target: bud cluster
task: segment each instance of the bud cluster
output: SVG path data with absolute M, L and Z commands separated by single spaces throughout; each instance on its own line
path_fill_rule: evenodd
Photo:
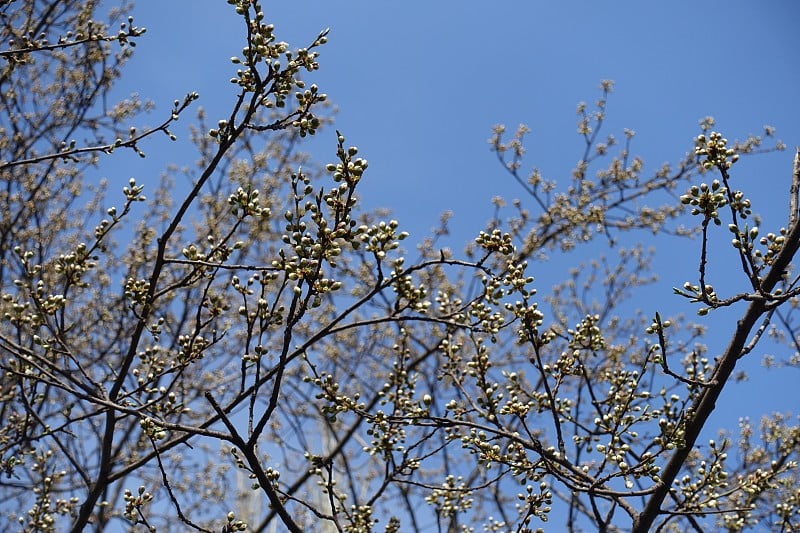
M 695 153 L 700 159 L 700 163 L 704 169 L 709 170 L 714 167 L 727 170 L 739 159 L 739 156 L 733 148 L 727 148 L 728 141 L 718 132 L 711 132 L 707 138 L 704 134 L 699 135 L 695 140 Z
M 714 180 L 711 185 L 703 183 L 699 186 L 695 185 L 690 188 L 688 192 L 680 197 L 681 204 L 692 206 L 692 215 L 703 215 L 706 222 L 712 219 L 717 226 L 721 224 L 718 209 L 728 204 L 727 189 L 721 186 L 719 180 Z

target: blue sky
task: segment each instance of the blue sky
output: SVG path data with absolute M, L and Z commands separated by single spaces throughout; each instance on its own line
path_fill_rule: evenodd
M 531 126 L 525 170 L 538 166 L 549 179 L 566 178 L 582 152 L 582 141 L 576 134 L 575 104 L 595 101 L 602 78 L 616 81 L 604 131 L 622 138 L 623 127 L 637 131 L 633 152 L 644 157 L 648 170 L 681 158 L 689 148 L 700 118 L 710 114 L 717 119 L 717 129 L 732 139 L 760 133 L 764 124 L 772 124 L 789 147 L 785 152 L 742 160 L 733 170 L 772 232 L 784 219 L 794 145 L 800 144 L 800 70 L 798 66 L 800 3 L 790 0 L 765 2 L 515 1 L 291 1 L 263 2 L 266 18 L 276 26 L 276 36 L 294 46 L 306 46 L 322 28 L 330 27 L 329 43 L 321 49 L 321 70 L 305 79 L 318 85 L 339 108 L 335 124 L 371 163 L 361 191 L 366 208 L 389 207 L 416 243 L 435 225 L 442 211 L 453 210 L 451 246 L 458 250 L 482 228 L 492 212 L 491 197 L 499 195 L 511 200 L 524 194 L 497 163 L 486 142 L 493 124 L 506 123 L 512 131 L 521 121 Z M 147 119 L 156 124 L 168 111 L 174 99 L 198 90 L 210 124 L 225 116 L 233 96 L 231 56 L 240 55 L 244 42 L 242 21 L 223 0 L 141 0 L 134 11 L 136 25 L 148 27 L 119 86 L 120 96 L 134 91 L 156 103 L 157 111 Z M 757 372 L 750 381 L 724 396 L 725 405 L 711 423 L 712 429 L 724 425 L 734 429 L 738 416 L 793 407 L 765 392 L 796 381 L 796 373 Z M 671 308 L 691 312 L 669 290 L 696 271 L 699 242 L 659 238 L 656 268 L 664 281 L 653 294 Z M 143 146 L 149 157 L 117 170 L 145 182 L 168 164 L 190 165 L 196 156 L 186 143 L 157 140 Z M 306 146 L 321 164 L 333 159 L 336 134 L 329 127 Z M 723 349 L 730 323 L 710 337 L 711 353 Z M 546 271 L 532 273 L 543 280 L 542 291 L 559 278 Z M 598 250 L 593 248 L 568 258 L 573 264 Z M 722 249 L 731 237 L 723 230 L 717 234 Z M 176 131 L 185 141 L 186 120 Z M 757 370 L 757 359 L 745 363 Z
M 567 173 L 578 158 L 581 140 L 575 135 L 574 107 L 579 100 L 594 101 L 600 79 L 614 79 L 617 88 L 609 106 L 609 132 L 628 127 L 638 131 L 636 149 L 653 165 L 680 157 L 696 129 L 697 119 L 712 114 L 729 138 L 758 132 L 763 124 L 771 123 L 791 146 L 800 128 L 795 102 L 800 79 L 795 56 L 800 40 L 790 25 L 800 11 L 795 1 L 769 2 L 769 10 L 754 2 L 726 2 L 724 6 L 684 1 L 664 3 L 628 2 L 537 2 L 418 2 L 330 1 L 264 2 L 267 18 L 275 23 L 278 37 L 298 47 L 311 41 L 318 31 L 330 26 L 329 44 L 322 49 L 321 70 L 311 77 L 339 108 L 336 126 L 371 160 L 371 178 L 363 191 L 372 205 L 391 206 L 402 220 L 425 232 L 443 209 L 454 209 L 458 221 L 480 228 L 491 195 L 515 196 L 520 191 L 502 174 L 486 144 L 491 125 L 502 121 L 512 127 L 523 121 L 532 127 L 529 160 L 552 177 Z M 187 91 L 197 90 L 210 118 L 225 113 L 233 87 L 226 82 L 234 70 L 227 59 L 242 48 L 242 23 L 225 1 L 178 1 L 141 3 L 134 12 L 138 23 L 148 28 L 127 75 L 138 78 L 137 91 L 164 107 Z M 313 151 L 329 159 L 335 135 L 329 129 L 312 146 Z

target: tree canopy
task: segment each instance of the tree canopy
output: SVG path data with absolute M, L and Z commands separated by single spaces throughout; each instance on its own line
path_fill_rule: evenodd
M 104 11 L 93 1 L 0 2 L 0 199 L 0 396 L 0 513 L 8 531 L 533 531 L 542 529 L 615 531 L 800 530 L 800 426 L 790 413 L 770 414 L 703 439 L 722 392 L 736 379 L 741 359 L 761 357 L 766 341 L 778 347 L 771 364 L 795 371 L 800 363 L 796 314 L 800 280 L 792 265 L 800 245 L 800 153 L 786 159 L 784 225 L 762 229 L 758 211 L 776 207 L 753 205 L 736 172 L 738 159 L 784 148 L 768 126 L 760 136 L 728 141 L 707 116 L 683 155 L 649 173 L 635 154 L 634 131 L 600 136 L 613 83 L 604 79 L 595 105 L 578 104 L 578 134 L 585 146 L 567 179 L 553 180 L 530 168 L 524 150 L 527 128 L 494 127 L 489 144 L 507 178 L 520 184 L 521 198 L 498 210 L 462 252 L 439 245 L 446 228 L 413 246 L 403 222 L 361 203 L 359 185 L 370 178 L 368 160 L 338 132 L 328 161 L 313 161 L 303 151 L 303 139 L 333 125 L 327 95 L 312 82 L 328 32 L 313 36 L 301 47 L 285 43 L 256 0 L 228 0 L 241 20 L 241 52 L 232 58 L 231 82 L 238 90 L 224 119 L 206 119 L 195 91 L 174 102 L 155 127 L 137 125 L 150 104 L 135 97 L 116 102 L 110 96 L 145 29 L 136 25 L 126 5 Z M 698 266 L 696 277 L 662 297 L 684 299 L 694 305 L 698 317 L 668 316 L 631 307 L 656 270 L 645 242 L 654 234 L 673 234 Z M 145 156 L 152 144 L 190 142 L 197 150 L 196 166 L 169 167 L 160 179 L 94 180 L 95 170 L 123 152 Z M 608 253 L 569 270 L 554 288 L 538 286 L 531 267 L 590 243 L 601 243 Z M 706 321 L 724 310 L 728 331 L 724 345 L 709 345 Z M 713 286 L 717 269 L 737 270 L 739 285 L 732 291 Z M 178 120 L 193 122 L 189 140 L 173 133 Z M 787 410 L 797 406 L 794 391 L 784 391 Z

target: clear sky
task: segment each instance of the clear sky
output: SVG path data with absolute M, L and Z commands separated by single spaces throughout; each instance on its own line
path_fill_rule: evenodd
M 503 173 L 485 144 L 494 123 L 505 123 L 512 128 L 522 121 L 530 125 L 529 162 L 554 178 L 567 174 L 579 157 L 582 141 L 575 133 L 575 105 L 579 100 L 594 101 L 600 79 L 614 79 L 617 88 L 609 104 L 608 131 L 620 136 L 623 126 L 638 131 L 634 150 L 654 167 L 683 156 L 702 116 L 716 116 L 719 128 L 731 139 L 759 132 L 763 124 L 772 124 L 791 147 L 800 142 L 797 100 L 800 74 L 797 64 L 800 36 L 792 24 L 800 14 L 800 5 L 793 1 L 707 3 L 690 1 L 657 2 L 531 1 L 301 1 L 264 2 L 266 17 L 276 25 L 278 38 L 298 47 L 310 42 L 319 30 L 330 27 L 329 44 L 322 48 L 321 69 L 311 77 L 340 109 L 335 124 L 372 164 L 362 191 L 369 205 L 390 207 L 415 236 L 427 231 L 445 208 L 455 211 L 454 228 L 461 243 L 484 225 L 492 195 L 518 196 L 522 193 Z M 197 90 L 211 120 L 227 112 L 233 88 L 227 81 L 235 69 L 228 58 L 241 53 L 244 26 L 231 7 L 221 0 L 140 1 L 134 12 L 138 23 L 149 28 L 129 69 L 124 91 L 131 91 L 131 78 L 138 78 L 135 89 L 164 109 L 189 90 Z M 309 148 L 327 161 L 333 152 L 334 132 L 329 128 Z M 791 153 L 784 153 L 776 168 L 786 176 Z
M 582 141 L 576 134 L 575 104 L 596 100 L 600 79 L 615 80 L 604 131 L 622 138 L 623 127 L 637 131 L 633 152 L 644 157 L 648 169 L 679 160 L 690 147 L 701 117 L 715 116 L 718 130 L 733 139 L 760 132 L 769 123 L 789 148 L 782 153 L 745 159 L 733 169 L 771 232 L 785 219 L 793 147 L 800 144 L 800 31 L 800 3 L 793 0 L 702 2 L 686 0 L 665 2 L 619 1 L 462 1 L 286 0 L 263 3 L 267 19 L 276 25 L 276 36 L 294 46 L 307 46 L 320 30 L 330 26 L 329 44 L 321 49 L 321 70 L 305 79 L 318 85 L 339 108 L 335 125 L 371 164 L 361 190 L 366 208 L 389 207 L 415 243 L 428 233 L 444 210 L 453 210 L 451 246 L 458 250 L 482 228 L 493 211 L 489 200 L 497 194 L 511 200 L 524 194 L 497 163 L 487 144 L 492 125 L 505 122 L 512 130 L 522 121 L 531 127 L 525 170 L 538 166 L 549 179 L 566 178 L 582 152 Z M 242 54 L 244 23 L 223 0 L 140 0 L 134 11 L 136 25 L 148 27 L 120 84 L 120 96 L 133 91 L 155 102 L 158 110 L 147 120 L 160 121 L 174 100 L 195 89 L 212 125 L 229 110 L 234 88 L 228 81 L 235 71 L 228 58 Z M 722 412 L 711 422 L 712 429 L 725 424 L 735 431 L 735 420 L 744 413 L 756 418 L 760 413 L 793 405 L 766 391 L 796 382 L 797 373 L 757 372 L 750 381 L 724 396 Z M 656 267 L 664 280 L 655 293 L 668 308 L 694 312 L 671 295 L 670 286 L 680 286 L 697 268 L 699 242 L 660 238 Z M 151 142 L 143 147 L 149 156 L 118 170 L 145 183 L 170 163 L 190 166 L 195 156 L 182 130 L 183 143 Z M 306 146 L 322 164 L 332 160 L 335 152 L 335 132 L 329 127 Z M 710 353 L 723 349 L 731 323 L 711 334 Z M 532 272 L 539 279 L 556 281 L 551 272 Z M 731 238 L 723 229 L 717 234 L 721 248 Z M 588 257 L 585 250 L 568 259 L 572 264 Z M 638 304 L 651 313 L 659 301 Z M 759 368 L 755 358 L 747 367 Z

